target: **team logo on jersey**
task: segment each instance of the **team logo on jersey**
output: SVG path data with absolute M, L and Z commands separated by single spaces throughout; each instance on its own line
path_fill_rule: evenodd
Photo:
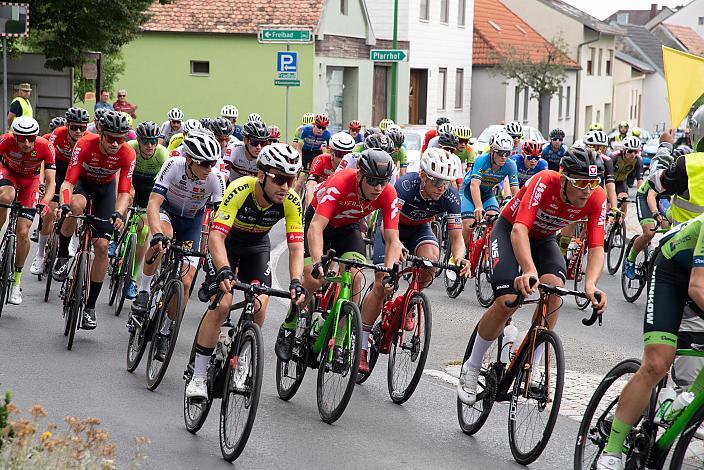
M 589 176 L 591 176 L 595 177 L 598 175 L 597 166 L 598 165 L 589 165 L 588 172 Z
M 334 187 L 329 187 L 325 192 L 323 196 L 318 203 L 322 204 L 326 202 L 328 200 L 335 201 L 340 193 L 338 189 Z
M 539 181 L 534 190 L 532 196 L 531 202 L 531 206 L 534 207 L 539 206 L 543 193 L 546 189 L 546 185 L 539 180 Z
M 33 150 L 30 155 L 33 157 L 36 157 L 38 154 L 39 153 L 35 150 Z
M 183 250 L 184 249 L 189 251 L 192 250 L 194 242 L 193 240 L 187 240 L 182 243 Z

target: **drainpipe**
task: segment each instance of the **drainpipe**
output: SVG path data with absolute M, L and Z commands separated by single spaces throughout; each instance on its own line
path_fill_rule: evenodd
M 586 41 L 579 44 L 577 50 L 577 61 L 580 67 L 576 78 L 575 103 L 575 115 L 574 128 L 573 132 L 575 141 L 578 137 L 578 124 L 580 112 L 580 107 L 581 77 L 581 57 L 582 47 L 595 42 L 599 41 L 601 38 L 601 32 L 598 32 L 597 38 L 592 40 Z

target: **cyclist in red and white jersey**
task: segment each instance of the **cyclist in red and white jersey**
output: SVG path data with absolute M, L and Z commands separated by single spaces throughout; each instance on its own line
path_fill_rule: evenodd
M 597 282 L 603 270 L 606 199 L 605 190 L 599 185 L 603 172 L 603 163 L 594 151 L 572 147 L 561 160 L 561 173 L 545 170 L 535 175 L 502 212 L 491 233 L 490 242 L 492 262 L 492 285 L 496 299 L 482 317 L 473 349 L 469 358 L 463 365 L 457 391 L 459 400 L 470 406 L 475 404 L 477 381 L 481 364 L 486 352 L 502 331 L 508 319 L 515 313 L 516 309 L 507 307 L 507 303 L 513 302 L 519 292 L 528 296 L 538 287 L 530 285 L 530 279 L 535 278 L 550 285 L 563 286 L 566 279 L 566 265 L 555 236 L 558 230 L 582 218 L 587 218 L 587 237 L 589 252 L 586 271 L 585 292 L 595 309 L 602 312 L 606 307 L 606 295 L 602 293 L 598 301 L 595 295 Z M 561 299 L 550 296 L 548 310 L 555 313 L 548 317 L 549 328 L 554 328 L 557 321 Z M 539 363 L 544 349 L 538 346 L 532 362 Z
M 335 172 L 343 158 L 352 151 L 355 146 L 355 140 L 351 135 L 345 132 L 340 132 L 333 135 L 330 140 L 329 145 L 330 153 L 324 153 L 315 157 L 310 167 L 308 178 L 306 182 L 305 204 L 306 208 L 312 200 L 315 186 L 326 180 L 331 175 Z

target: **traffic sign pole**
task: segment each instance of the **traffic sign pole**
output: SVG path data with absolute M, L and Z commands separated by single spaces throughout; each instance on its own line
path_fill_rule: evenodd
M 286 86 L 285 97 L 285 133 L 286 143 L 289 144 L 289 92 L 290 86 Z M 290 52 L 290 44 L 286 43 L 286 50 Z
M 392 63 L 391 80 L 391 96 L 390 117 L 395 123 L 397 118 L 397 69 L 398 65 L 396 61 Z M 392 44 L 393 50 L 397 48 L 398 13 L 398 0 L 394 0 L 393 25 L 393 39 Z

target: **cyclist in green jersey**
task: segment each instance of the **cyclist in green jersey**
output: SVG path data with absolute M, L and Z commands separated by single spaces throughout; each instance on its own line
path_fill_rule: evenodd
M 182 126 L 182 132 L 177 133 L 172 136 L 168 143 L 167 150 L 170 152 L 177 149 L 182 145 L 183 141 L 187 136 L 189 132 L 195 129 L 202 129 L 202 125 L 199 120 L 191 119 L 187 119 Z
M 635 423 L 639 420 L 651 397 L 651 390 L 669 371 L 674 361 L 678 339 L 678 333 L 685 306 L 689 306 L 701 316 L 704 305 L 704 214 L 683 223 L 667 233 L 660 244 L 661 251 L 656 258 L 652 272 L 644 320 L 644 352 L 641 366 L 621 392 L 607 445 L 597 463 L 597 470 L 623 470 L 622 451 L 624 441 Z M 698 394 L 704 392 L 704 380 L 698 377 L 689 387 L 689 391 Z
M 454 128 L 454 134 L 458 139 L 458 144 L 454 154 L 458 156 L 463 165 L 462 170 L 464 172 L 469 171 L 473 164 L 476 157 L 476 153 L 468 141 L 472 136 L 472 132 L 469 126 L 460 125 Z
M 386 131 L 386 137 L 392 142 L 394 147 L 390 154 L 398 170 L 400 177 L 406 174 L 408 164 L 407 159 L 407 151 L 404 144 L 405 142 L 405 136 L 399 127 L 389 127 Z

